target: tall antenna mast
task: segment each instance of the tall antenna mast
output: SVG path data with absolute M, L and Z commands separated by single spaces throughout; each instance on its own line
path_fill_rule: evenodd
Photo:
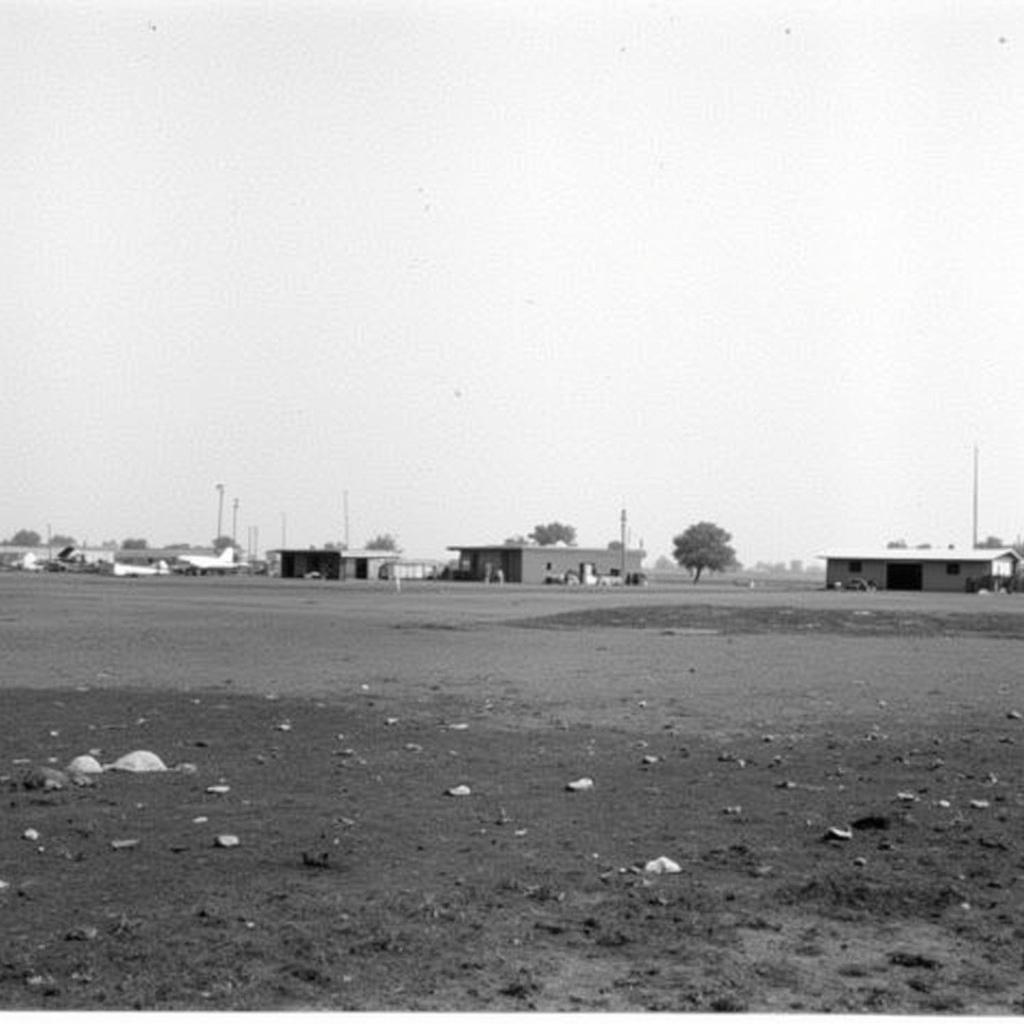
M 979 456 L 977 443 L 973 449 L 973 507 L 972 530 L 972 547 L 976 549 L 978 545 L 978 468 Z
M 627 531 L 627 513 L 624 506 L 621 511 L 620 523 L 621 533 L 620 564 L 621 582 L 626 584 L 626 570 L 627 560 L 626 553 Z

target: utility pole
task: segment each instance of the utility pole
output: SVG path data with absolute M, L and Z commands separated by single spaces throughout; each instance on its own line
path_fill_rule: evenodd
M 977 550 L 978 542 L 978 460 L 979 456 L 978 447 L 975 443 L 973 450 L 973 504 L 972 527 L 972 548 Z
M 347 551 L 350 541 L 349 534 L 349 516 L 348 491 L 344 489 L 343 494 L 344 539 L 344 546 Z
M 216 537 L 218 541 L 222 534 L 222 519 L 223 511 L 224 487 L 224 483 L 217 483 L 214 488 L 219 492 L 217 527 Z
M 239 504 L 239 499 L 236 497 L 233 501 L 232 539 L 233 544 L 237 545 L 237 519 Z
M 627 527 L 627 515 L 626 510 L 624 507 L 621 511 L 620 523 L 621 529 L 620 569 L 622 584 L 626 584 L 626 549 Z

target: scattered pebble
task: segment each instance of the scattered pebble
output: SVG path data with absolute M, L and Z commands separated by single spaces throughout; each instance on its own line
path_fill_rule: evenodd
M 387 726 L 393 726 L 399 724 L 399 719 L 396 717 L 387 717 L 384 724 Z
M 404 749 L 410 752 L 422 752 L 423 748 L 419 743 L 410 742 L 405 744 Z
M 567 790 L 575 792 L 586 791 L 590 790 L 594 788 L 594 783 L 592 779 L 588 777 L 584 777 L 577 780 L 569 782 L 566 787 Z
M 192 819 L 194 824 L 205 824 L 209 820 L 207 816 L 198 816 Z
M 284 722 L 277 725 L 276 728 L 277 731 L 288 732 L 292 730 L 292 726 L 290 722 Z
M 464 731 L 469 728 L 468 723 L 452 723 L 454 724 L 449 724 L 447 728 L 452 731 Z
M 1012 710 L 1007 713 L 1007 718 L 1012 719 L 1018 720 L 1024 717 L 1024 714 L 1018 710 Z
M 68 931 L 65 935 L 65 939 L 69 941 L 91 941 L 96 939 L 99 933 L 97 928 L 93 926 L 81 926 L 83 927 L 74 928 Z
M 974 809 L 986 809 L 990 807 L 990 803 L 988 800 L 976 799 L 972 799 L 969 804 L 970 807 Z
M 119 839 L 111 841 L 111 847 L 115 850 L 131 849 L 139 845 L 140 839 Z
M 214 795 L 224 795 L 230 792 L 230 786 L 225 784 L 218 784 L 207 786 L 205 792 Z
M 456 797 L 462 797 L 471 795 L 470 787 L 464 784 L 460 784 L 447 790 L 445 795 Z
M 34 842 L 39 840 L 40 834 L 35 828 L 28 828 L 22 834 L 22 839 Z
M 902 791 L 897 793 L 896 800 L 903 802 L 917 802 L 919 798 L 916 793 L 910 792 Z
M 231 834 L 221 834 L 216 837 L 214 841 L 214 846 L 221 848 L 233 848 L 240 846 L 240 840 L 238 836 Z
M 644 755 L 642 759 L 642 763 L 646 765 L 652 765 L 658 763 L 660 759 L 654 755 Z
M 730 806 L 726 806 L 723 810 L 723 814 L 730 816 L 739 816 L 742 812 L 742 808 L 738 805 L 732 805 Z

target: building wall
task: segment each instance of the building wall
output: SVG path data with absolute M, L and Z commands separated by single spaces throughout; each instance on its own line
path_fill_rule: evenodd
M 522 550 L 523 562 L 522 580 L 527 583 L 543 583 L 550 578 L 562 578 L 569 572 L 573 573 L 582 581 L 588 570 L 597 576 L 619 575 L 622 562 L 621 552 L 598 549 L 551 548 L 528 548 Z M 626 574 L 641 571 L 641 555 L 637 552 L 626 552 Z
M 846 559 L 828 559 L 826 571 L 826 585 L 833 588 L 837 583 L 847 588 L 853 579 L 861 579 L 874 582 L 879 589 L 887 589 L 888 565 L 919 565 L 921 569 L 921 590 L 932 592 L 952 592 L 963 593 L 969 589 L 968 580 L 976 581 L 993 575 L 1009 577 L 1013 575 L 1013 561 L 1007 558 L 985 561 L 949 559 L 916 562 L 904 560 L 890 562 L 879 559 L 850 560 Z

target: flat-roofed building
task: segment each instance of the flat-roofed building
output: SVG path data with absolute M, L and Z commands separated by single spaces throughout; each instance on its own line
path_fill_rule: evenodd
M 396 552 L 377 550 L 361 550 L 322 548 L 289 549 L 285 548 L 268 552 L 279 565 L 279 575 L 283 578 L 319 578 L 335 580 L 375 580 L 381 578 L 381 568 L 400 560 L 400 555 Z
M 458 562 L 455 572 L 456 579 L 494 581 L 499 578 L 511 583 L 533 583 L 562 582 L 595 583 L 602 579 L 637 583 L 642 575 L 642 563 L 646 552 L 640 549 L 588 548 L 563 545 L 544 545 L 503 544 L 499 545 L 466 545 L 450 546 L 449 550 L 458 552 Z
M 871 550 L 849 548 L 826 552 L 819 556 L 826 561 L 826 585 L 833 589 L 856 588 L 865 586 L 889 590 L 949 592 L 969 592 L 981 589 L 1006 589 L 1015 581 L 1022 559 L 1013 549 L 909 549 L 899 548 Z

